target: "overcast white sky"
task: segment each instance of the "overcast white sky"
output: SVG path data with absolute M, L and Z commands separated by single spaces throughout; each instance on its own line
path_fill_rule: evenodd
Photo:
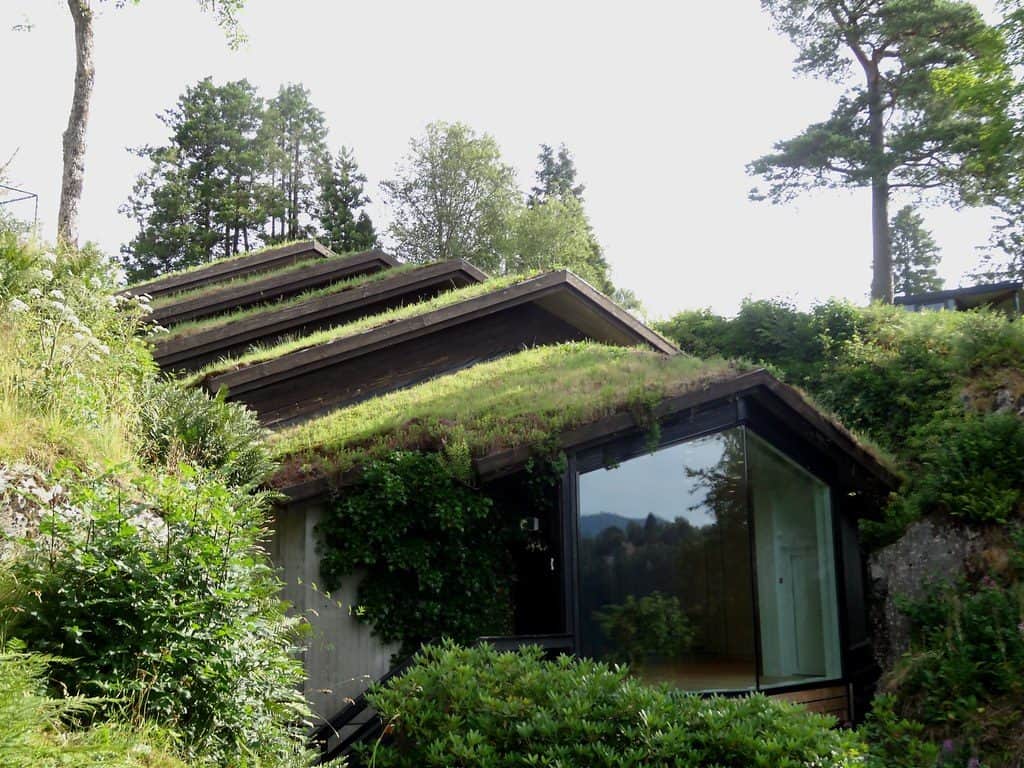
M 377 188 L 407 149 L 408 141 L 432 120 L 463 121 L 495 136 L 526 190 L 532 183 L 539 143 L 566 143 L 575 156 L 590 217 L 620 285 L 635 290 L 655 317 L 698 306 L 733 314 L 744 297 L 786 296 L 805 306 L 831 295 L 865 301 L 870 281 L 869 197 L 867 191 L 813 192 L 787 207 L 748 202 L 745 164 L 806 125 L 827 115 L 837 92 L 835 85 L 791 77 L 792 47 L 772 31 L 756 0 L 609 3 L 583 0 L 519 0 L 508 3 L 398 0 L 249 0 L 241 19 L 250 41 L 240 52 L 229 51 L 219 28 L 189 0 L 143 0 L 140 6 L 115 10 L 113 0 L 102 5 L 96 28 L 96 84 L 89 129 L 81 234 L 113 253 L 133 235 L 134 225 L 118 212 L 143 164 L 125 148 L 167 139 L 155 115 L 170 107 L 188 85 L 208 75 L 220 82 L 245 77 L 270 97 L 282 83 L 302 82 L 327 117 L 331 146 L 350 145 L 370 182 L 373 218 L 382 230 L 388 215 Z M 70 102 L 74 62 L 72 27 L 65 3 L 54 0 L 0 0 L 1 161 L 18 149 L 10 181 L 38 193 L 45 235 L 52 236 L 59 196 L 61 140 Z M 931 209 L 925 215 L 944 251 L 942 273 L 952 287 L 973 264 L 990 226 L 986 212 Z M 26 16 L 35 26 L 29 34 L 7 31 Z

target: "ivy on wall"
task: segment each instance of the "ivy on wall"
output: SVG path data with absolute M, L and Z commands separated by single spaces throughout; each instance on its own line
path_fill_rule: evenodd
M 355 572 L 365 573 L 358 587 L 356 617 L 372 625 L 374 633 L 385 643 L 400 643 L 400 656 L 414 652 L 422 642 L 446 636 L 464 644 L 484 635 L 506 634 L 511 630 L 512 543 L 518 534 L 519 519 L 502 515 L 492 498 L 455 477 L 442 455 L 430 453 L 396 452 L 386 458 L 368 463 L 359 483 L 336 495 L 317 531 L 321 557 L 320 570 L 328 589 L 334 590 Z

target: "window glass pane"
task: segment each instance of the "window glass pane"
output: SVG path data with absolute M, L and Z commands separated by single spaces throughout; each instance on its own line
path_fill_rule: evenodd
M 756 686 L 755 636 L 742 429 L 735 429 L 672 446 L 579 476 L 580 634 L 583 654 L 596 658 L 627 662 L 644 678 L 698 690 L 750 689 Z
M 761 648 L 761 688 L 841 677 L 836 580 L 829 488 L 752 433 L 748 432 L 748 454 L 756 547 L 757 583 Z

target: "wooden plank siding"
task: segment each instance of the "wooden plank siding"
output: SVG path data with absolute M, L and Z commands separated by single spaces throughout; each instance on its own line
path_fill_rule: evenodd
M 806 709 L 812 712 L 834 716 L 841 725 L 852 720 L 851 714 L 849 690 L 847 686 L 840 685 L 820 688 L 809 689 L 769 695 L 774 698 L 802 705 Z
M 204 267 L 187 272 L 169 275 L 126 288 L 122 294 L 146 294 L 154 298 L 197 288 L 215 283 L 279 269 L 302 261 L 333 256 L 333 252 L 314 240 L 307 240 L 276 248 L 271 248 L 258 253 L 230 258 L 214 262 Z
M 248 306 L 290 297 L 349 278 L 373 273 L 396 266 L 398 261 L 379 250 L 372 250 L 341 259 L 333 259 L 322 261 L 277 275 L 272 274 L 263 279 L 232 286 L 227 286 L 154 309 L 150 316 L 151 320 L 162 325 L 171 325 L 189 320 L 212 316 Z
M 445 291 L 484 281 L 487 275 L 461 259 L 431 265 L 324 296 L 315 297 L 294 305 L 277 309 L 269 308 L 263 312 L 199 332 L 170 337 L 156 342 L 153 357 L 162 368 L 179 371 L 194 371 L 211 361 L 242 352 L 255 343 L 273 344 L 287 335 L 306 335 L 325 328 L 341 325 L 406 304 L 413 304 L 433 297 Z

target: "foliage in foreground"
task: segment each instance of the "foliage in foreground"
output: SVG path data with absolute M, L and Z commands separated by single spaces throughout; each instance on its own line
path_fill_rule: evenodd
M 836 768 L 861 765 L 865 750 L 857 735 L 833 729 L 834 720 L 760 695 L 743 698 L 703 698 L 667 688 L 649 687 L 628 676 L 626 669 L 567 657 L 545 662 L 540 649 L 533 647 L 505 654 L 486 646 L 466 649 L 448 642 L 423 649 L 409 672 L 370 692 L 370 701 L 388 726 L 391 738 L 366 752 L 378 768 L 467 765 L 488 768 L 536 766 L 718 766 L 722 768 L 757 766 L 813 766 Z
M 183 764 L 165 751 L 167 737 L 147 727 L 129 729 L 126 725 L 104 724 L 83 731 L 71 727 L 72 721 L 89 715 L 93 703 L 81 698 L 56 698 L 46 695 L 44 679 L 49 660 L 45 657 L 6 648 L 0 650 L 0 731 L 0 764 L 7 768 L 57 768 L 62 765 L 82 768 L 182 768 Z
M 109 718 L 128 710 L 134 718 L 158 722 L 180 734 L 184 750 L 193 760 L 229 765 L 248 760 L 283 765 L 301 753 L 301 735 L 288 724 L 301 722 L 306 709 L 295 687 L 302 678 L 301 662 L 292 657 L 295 622 L 285 618 L 278 596 L 279 584 L 258 543 L 263 534 L 263 508 L 261 498 L 185 470 L 182 476 L 150 480 L 149 487 L 122 487 L 105 479 L 68 481 L 68 502 L 43 520 L 39 534 L 22 542 L 23 551 L 8 570 L 18 589 L 4 607 L 9 629 L 35 651 L 72 661 L 53 663 L 50 673 L 57 689 L 102 699 L 95 709 Z
M 29 652 L 67 661 L 49 661 L 45 670 L 50 697 L 92 697 L 88 715 L 54 725 L 52 740 L 68 746 L 58 764 L 171 765 L 170 759 L 137 753 L 117 722 L 147 734 L 157 721 L 172 748 L 195 766 L 294 766 L 306 764 L 301 723 L 306 708 L 296 689 L 302 669 L 293 652 L 295 621 L 285 617 L 278 584 L 260 544 L 266 532 L 267 498 L 251 489 L 272 468 L 257 423 L 238 406 L 159 382 L 140 332 L 145 305 L 115 297 L 121 277 L 108 261 L 92 251 L 54 250 L 0 231 L 0 462 L 11 467 L 0 476 L 0 550 L 9 558 L 0 563 L 0 636 L 19 639 Z M 94 764 L 78 746 L 106 745 L 108 757 Z

